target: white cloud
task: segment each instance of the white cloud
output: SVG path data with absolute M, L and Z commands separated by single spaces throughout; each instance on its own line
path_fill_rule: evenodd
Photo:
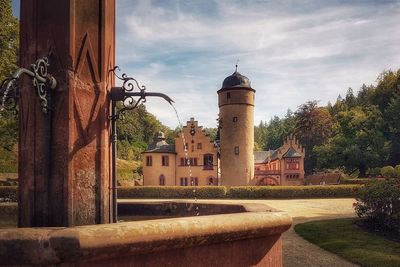
M 127 72 L 146 85 L 149 91 L 160 91 L 166 93 L 176 100 L 176 105 L 182 116 L 183 122 L 194 116 L 203 126 L 214 127 L 218 111 L 216 91 L 220 88 L 223 79 L 234 71 L 234 65 L 239 58 L 239 71 L 250 78 L 253 86 L 257 91 L 256 98 L 255 121 L 267 120 L 274 115 L 283 116 L 288 108 L 294 110 L 305 101 L 314 99 L 321 100 L 321 104 L 335 100 L 339 93 L 343 95 L 349 86 L 357 90 L 364 83 L 373 83 L 380 72 L 389 68 L 395 69 L 400 67 L 400 55 L 397 50 L 400 39 L 400 27 L 398 21 L 400 10 L 399 2 L 381 4 L 373 2 L 364 2 L 353 4 L 344 4 L 331 2 L 309 1 L 302 3 L 287 1 L 278 2 L 238 1 L 161 2 L 154 4 L 150 1 L 129 1 L 117 0 L 117 63 Z M 169 113 L 163 103 L 149 99 L 147 106 L 162 122 L 173 128 L 178 126 L 173 112 Z

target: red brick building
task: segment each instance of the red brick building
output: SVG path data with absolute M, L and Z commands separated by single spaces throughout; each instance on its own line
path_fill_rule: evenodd
M 304 161 L 305 153 L 304 149 L 295 137 L 292 135 L 286 138 L 283 145 L 279 148 L 275 150 L 263 151 L 254 151 L 255 171 L 255 175 L 256 185 L 300 185 L 304 184 Z

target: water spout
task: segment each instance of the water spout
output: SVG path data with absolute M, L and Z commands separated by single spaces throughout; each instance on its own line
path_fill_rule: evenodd
M 167 101 L 170 105 L 173 105 L 174 101 L 168 96 L 162 93 L 155 93 L 149 92 L 145 92 L 145 97 L 149 97 L 147 96 L 154 97 L 160 97 Z

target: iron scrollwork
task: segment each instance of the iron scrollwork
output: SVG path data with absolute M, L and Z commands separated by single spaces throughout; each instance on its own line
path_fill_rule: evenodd
M 49 95 L 49 91 L 47 88 L 48 83 L 51 89 L 55 89 L 56 83 L 54 78 L 48 74 L 48 69 L 49 65 L 48 59 L 45 57 L 36 61 L 36 63 L 31 65 L 32 70 L 34 73 L 33 81 L 33 85 L 36 87 L 36 91 L 41 103 L 43 114 L 47 114 L 49 110 L 49 105 L 48 101 Z
M 146 102 L 146 94 L 145 92 L 146 88 L 144 85 L 140 85 L 138 81 L 134 78 L 128 76 L 125 72 L 120 76 L 116 74 L 116 70 L 120 70 L 118 66 L 109 71 L 114 73 L 112 74 L 122 82 L 122 86 L 118 88 L 118 95 L 117 100 L 121 101 L 123 107 L 117 111 L 113 118 L 114 120 L 119 119 L 122 114 L 126 111 L 135 109 L 137 107 L 141 104 Z
M 47 57 L 44 57 L 37 60 L 35 64 L 31 64 L 31 70 L 24 68 L 20 68 L 15 71 L 11 77 L 7 78 L 1 83 L 0 92 L 1 95 L 0 112 L 4 110 L 14 111 L 16 115 L 18 111 L 17 106 L 19 98 L 20 91 L 18 81 L 22 74 L 25 74 L 32 78 L 32 82 L 40 101 L 43 113 L 47 115 L 50 109 L 49 105 L 50 95 L 49 89 L 55 89 L 57 83 L 55 78 L 48 73 L 48 68 L 50 65 Z
M 9 111 L 14 113 L 14 115 L 17 115 L 18 111 L 17 105 L 19 97 L 19 91 L 18 87 L 17 80 L 16 78 L 10 77 L 11 78 L 7 78 L 1 83 L 0 88 L 1 101 L 0 104 L 0 114 L 5 110 Z

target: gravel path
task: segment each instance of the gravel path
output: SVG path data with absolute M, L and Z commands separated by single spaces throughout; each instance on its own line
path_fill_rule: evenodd
M 324 250 L 313 244 L 305 240 L 294 232 L 293 228 L 295 224 L 311 221 L 339 218 L 354 217 L 355 215 L 353 207 L 354 199 L 302 199 L 298 200 L 232 200 L 232 202 L 262 203 L 274 208 L 288 212 L 293 219 L 293 225 L 283 236 L 283 261 L 285 267 L 345 267 L 358 266 L 334 254 Z

